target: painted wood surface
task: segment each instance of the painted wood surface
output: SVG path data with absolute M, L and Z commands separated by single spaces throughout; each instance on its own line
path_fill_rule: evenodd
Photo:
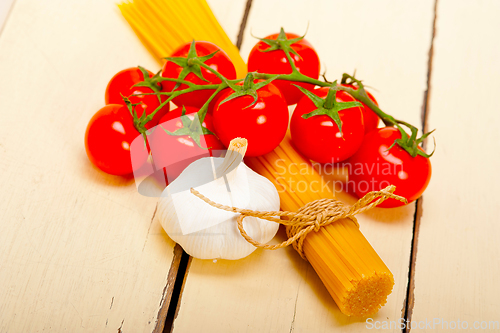
M 458 325 L 471 329 L 480 328 L 496 332 L 500 331 L 500 286 L 498 282 L 500 246 L 498 239 L 500 232 L 497 189 L 500 183 L 499 168 L 500 141 L 497 134 L 500 123 L 496 92 L 500 90 L 500 63 L 500 46 L 498 40 L 500 5 L 497 1 L 460 1 L 438 0 L 437 21 L 428 122 L 429 129 L 437 128 L 436 135 L 437 149 L 433 158 L 433 179 L 424 196 L 415 273 L 415 299 L 412 319 L 416 325 L 428 322 L 435 332 Z
M 0 3 L 0 33 L 2 30 L 3 26 L 5 22 L 8 17 L 8 15 L 14 2 L 14 0 L 5 0 L 1 2 Z
M 0 332 L 70 331 L 75 332 L 161 332 L 180 256 L 154 217 L 156 199 L 141 197 L 132 181 L 104 175 L 89 164 L 83 148 L 83 136 L 88 119 L 104 104 L 103 92 L 110 77 L 119 70 L 139 64 L 156 71 L 160 65 L 147 53 L 120 15 L 113 1 L 52 1 L 18 0 L 0 36 L 0 277 Z M 498 85 L 500 47 L 497 42 L 499 4 L 495 1 L 463 1 L 439 0 L 427 127 L 439 129 L 435 135 L 438 147 L 432 160 L 434 177 L 423 198 L 414 279 L 414 305 L 410 314 L 415 323 L 435 320 L 488 325 L 491 331 L 499 331 L 499 286 L 497 282 L 499 246 L 496 237 L 499 233 L 495 185 L 500 184 L 497 153 L 500 149 L 496 131 L 500 122 L 494 98 Z M 250 33 L 262 37 L 283 27 L 301 35 L 310 23 L 307 38 L 317 49 L 329 79 L 338 78 L 342 72 L 357 70 L 357 75 L 373 88 L 382 110 L 419 125 L 428 71 L 428 53 L 432 36 L 433 0 L 408 3 L 397 1 L 270 1 L 253 0 L 241 51 L 245 59 L 254 43 Z M 341 314 L 311 267 L 291 249 L 267 252 L 259 250 L 240 262 L 191 260 L 173 328 L 173 332 L 330 332 L 358 332 L 366 330 L 365 319 L 350 319 Z M 373 320 L 399 321 L 405 303 L 415 205 L 392 210 L 377 209 L 358 217 L 362 231 L 394 274 L 396 286 L 386 305 Z M 231 38 L 236 41 L 246 1 L 209 0 L 212 9 Z M 350 204 L 355 199 L 340 193 L 339 198 Z M 285 236 L 281 230 L 275 241 L 282 241 Z M 399 327 L 383 331 L 401 332 Z M 439 324 L 432 332 L 443 331 Z M 339 32 L 345 26 L 348 33 Z
M 379 90 L 375 93 L 383 110 L 420 125 L 420 115 L 426 87 L 428 53 L 431 41 L 433 17 L 433 1 L 410 3 L 396 1 L 371 2 L 367 1 L 347 2 L 343 1 L 265 1 L 253 0 L 241 50 L 245 60 L 255 42 L 250 33 L 262 37 L 275 32 L 282 26 L 301 35 L 310 23 L 306 38 L 316 47 L 329 79 L 339 78 L 343 72 L 353 72 L 356 68 L 358 77 Z M 256 251 L 247 258 L 235 262 L 220 260 L 216 262 L 193 259 L 186 279 L 177 317 L 173 327 L 173 332 L 320 332 L 327 331 L 358 332 L 365 329 L 365 319 L 348 318 L 340 312 L 310 265 L 290 248 L 276 251 Z M 377 209 L 359 217 L 361 230 L 394 274 L 396 285 L 386 304 L 374 320 L 400 320 L 405 301 L 415 204 L 402 208 L 390 210 Z M 339 194 L 340 199 L 352 204 L 355 198 Z M 347 27 L 348 34 L 340 34 L 341 27 Z M 276 240 L 284 241 L 284 234 L 280 233 Z
M 55 1 L 18 0 L 0 37 L 0 242 L 0 332 L 118 332 L 161 332 L 181 252 L 174 252 L 174 245 L 153 217 L 157 200 L 139 195 L 132 179 L 109 176 L 94 168 L 87 159 L 84 147 L 84 133 L 90 117 L 104 105 L 104 92 L 108 81 L 117 71 L 140 64 L 156 72 L 160 66 L 148 53 L 124 20 L 113 1 Z M 235 40 L 243 11 L 234 5 L 225 7 L 219 2 L 216 12 L 226 29 Z M 229 7 L 234 10 L 229 17 L 225 12 Z

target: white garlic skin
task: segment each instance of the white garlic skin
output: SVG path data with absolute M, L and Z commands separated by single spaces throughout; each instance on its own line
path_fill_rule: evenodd
M 228 259 L 232 260 L 244 258 L 253 252 L 257 248 L 245 240 L 239 232 L 237 225 L 237 218 L 240 214 L 230 213 L 229 220 L 189 234 L 183 235 L 172 198 L 165 190 L 159 201 L 157 213 L 162 226 L 171 239 L 183 247 L 188 254 L 198 259 Z M 220 204 L 259 211 L 279 211 L 280 201 L 278 193 L 274 185 L 267 179 L 247 167 L 244 163 L 240 163 L 237 168 L 227 175 L 231 190 L 231 202 L 217 202 L 217 195 L 210 195 L 222 191 L 221 187 L 214 189 L 212 184 L 206 184 L 195 189 L 208 198 Z M 243 221 L 244 229 L 251 238 L 260 243 L 267 243 L 275 236 L 279 227 L 278 223 L 252 217 L 246 217 Z M 217 218 L 223 211 L 208 204 L 190 192 L 176 193 L 184 203 L 182 209 L 188 209 L 195 219 L 202 223 L 204 218 Z M 239 185 L 249 187 L 245 189 L 250 192 L 250 201 L 244 203 L 238 201 L 238 189 Z M 197 172 L 197 162 L 193 162 L 175 181 L 182 181 L 191 174 Z M 244 184 L 240 181 L 242 177 L 238 177 L 243 171 L 246 175 Z

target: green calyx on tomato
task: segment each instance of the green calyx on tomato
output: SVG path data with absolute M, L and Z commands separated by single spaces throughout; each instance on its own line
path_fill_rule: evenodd
M 306 36 L 304 35 L 296 38 L 288 39 L 283 27 L 281 27 L 280 32 L 276 39 L 260 38 L 255 37 L 271 47 L 267 49 L 260 52 L 268 52 L 278 50 L 282 50 L 287 53 L 291 52 L 298 57 L 301 58 L 301 57 L 291 46 L 291 45 L 300 41 Z M 293 65 L 293 62 L 290 63 Z
M 338 102 L 336 99 L 337 91 L 339 90 L 336 81 L 334 81 L 329 88 L 328 94 L 324 99 L 305 89 L 297 85 L 294 85 L 303 92 L 313 103 L 317 108 L 317 109 L 313 111 L 306 114 L 302 115 L 302 118 L 307 119 L 314 116 L 321 115 L 326 115 L 332 119 L 338 127 L 340 132 L 342 133 L 342 123 L 339 116 L 339 111 L 355 107 L 360 107 L 363 105 L 359 102 Z
M 195 113 L 193 121 L 186 114 L 186 109 L 183 105 L 182 114 L 180 118 L 183 126 L 173 132 L 171 132 L 163 128 L 160 123 L 160 127 L 168 134 L 174 136 L 190 136 L 193 140 L 200 148 L 205 149 L 211 149 L 211 147 L 205 148 L 201 145 L 200 138 L 203 135 L 216 135 L 211 131 L 202 125 L 203 121 L 199 116 L 199 112 Z
M 214 129 L 221 142 L 227 147 L 232 139 L 242 137 L 248 139 L 248 148 L 245 156 L 252 157 L 259 156 L 270 152 L 278 146 L 285 136 L 289 121 L 289 110 L 281 92 L 272 82 L 263 82 L 259 80 L 251 81 L 252 73 L 245 80 L 235 84 L 240 87 L 227 88 L 221 93 L 216 102 L 212 113 Z M 254 90 L 258 100 L 255 102 L 255 95 L 249 90 Z
M 290 122 L 290 130 L 292 141 L 296 149 L 309 159 L 321 163 L 334 163 L 344 161 L 355 153 L 361 144 L 364 136 L 364 122 L 362 108 L 358 106 L 353 107 L 339 111 L 338 115 L 342 124 L 342 131 L 340 131 L 334 120 L 327 114 L 319 114 L 307 118 L 302 116 L 313 112 L 318 108 L 308 96 L 303 96 L 297 105 L 292 115 Z M 352 96 L 343 91 L 337 91 L 335 97 L 337 103 L 344 102 L 357 102 Z M 311 92 L 325 101 L 329 93 L 332 94 L 330 87 L 324 87 L 315 89 Z
M 163 58 L 174 63 L 179 66 L 183 68 L 181 72 L 178 77 L 179 80 L 183 80 L 189 73 L 192 73 L 205 82 L 210 82 L 204 78 L 201 71 L 200 62 L 203 63 L 214 56 L 219 50 L 205 56 L 198 57 L 196 50 L 196 44 L 195 40 L 193 40 L 187 55 L 187 57 L 169 57 Z M 173 90 L 177 89 L 181 85 L 178 81 Z
M 143 75 L 144 80 L 133 85 L 133 87 L 145 87 L 149 88 L 155 93 L 159 93 L 161 90 L 161 77 L 160 75 L 161 71 L 160 71 L 152 77 L 150 77 L 148 71 L 144 68 L 140 66 L 137 66 Z M 160 103 L 161 103 L 161 95 L 158 94 L 157 97 Z
M 243 83 L 243 85 L 239 85 L 227 82 L 228 85 L 234 92 L 218 104 L 221 105 L 231 100 L 239 97 L 248 95 L 253 97 L 253 101 L 246 108 L 252 107 L 256 103 L 258 99 L 257 91 L 270 83 L 278 77 L 278 75 L 275 76 L 263 81 L 255 83 L 255 76 L 252 72 L 247 74 Z
M 252 48 L 249 55 L 247 64 L 249 72 L 253 72 L 266 73 L 270 75 L 275 74 L 283 75 L 273 83 L 280 90 L 288 105 L 297 104 L 303 95 L 292 83 L 293 82 L 309 90 L 313 90 L 315 86 L 313 82 L 319 78 L 320 68 L 320 63 L 318 55 L 311 44 L 302 36 L 291 33 L 285 33 L 282 27 L 280 33 L 270 35 L 263 38 L 259 38 L 259 42 Z M 284 76 L 290 77 L 291 79 L 285 78 Z
M 401 138 L 395 140 L 389 148 L 390 149 L 396 144 L 409 153 L 412 157 L 416 157 L 418 155 L 428 158 L 432 156 L 436 148 L 429 154 L 420 149 L 419 148 L 419 144 L 429 136 L 434 130 L 423 134 L 420 138 L 417 138 L 418 129 L 414 126 L 404 121 L 396 119 L 393 117 L 385 113 L 371 100 L 366 91 L 362 82 L 349 74 L 343 73 L 341 84 L 344 84 L 354 86 L 356 89 L 344 86 L 340 86 L 339 89 L 347 92 L 355 98 L 365 104 L 380 117 L 386 126 L 397 128 L 401 134 Z M 412 135 L 408 135 L 401 125 L 405 126 L 410 129 Z
M 412 133 L 410 137 L 399 124 L 395 124 L 396 128 L 400 131 L 401 135 L 401 139 L 396 139 L 388 149 L 392 148 L 396 144 L 397 144 L 406 151 L 413 157 L 420 155 L 426 158 L 430 157 L 434 154 L 435 150 L 435 140 L 434 143 L 434 148 L 432 152 L 428 154 L 420 149 L 419 148 L 420 143 L 422 143 L 430 134 L 434 132 L 434 130 L 423 134 L 420 138 L 417 138 L 417 134 L 418 130 L 414 127 L 412 125 L 408 126 Z
M 105 93 L 105 104 L 120 104 L 126 106 L 123 96 L 126 96 L 130 103 L 135 104 L 135 111 L 140 115 L 145 111 L 148 118 L 143 124 L 145 128 L 149 129 L 157 125 L 162 116 L 169 111 L 169 104 L 162 104 L 163 96 L 157 95 L 160 90 L 160 86 L 148 81 L 155 76 L 153 73 L 141 67 L 131 67 L 123 70 L 115 74 L 108 83 Z M 138 86 L 135 84 L 141 84 Z
M 358 197 L 362 197 L 371 191 L 378 191 L 391 184 L 396 187 L 394 194 L 404 197 L 408 202 L 412 202 L 420 197 L 428 185 L 431 177 L 432 171 L 430 160 L 423 156 L 418 156 L 413 157 L 399 145 L 392 144 L 403 136 L 395 127 L 390 126 L 376 129 L 372 131 L 365 136 L 361 145 L 355 154 L 350 157 L 348 165 L 349 183 L 348 182 L 349 190 L 355 193 Z M 390 199 L 382 203 L 379 207 L 386 208 L 402 206 L 405 203 Z

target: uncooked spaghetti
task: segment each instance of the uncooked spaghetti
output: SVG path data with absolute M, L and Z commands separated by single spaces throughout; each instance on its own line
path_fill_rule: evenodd
M 118 5 L 122 14 L 143 43 L 158 60 L 169 56 L 182 45 L 190 42 L 194 39 L 212 42 L 217 45 L 228 54 L 235 66 L 238 78 L 243 78 L 246 73 L 246 65 L 236 48 L 218 22 L 205 0 L 176 1 L 158 0 L 134 0 L 130 2 L 125 2 Z

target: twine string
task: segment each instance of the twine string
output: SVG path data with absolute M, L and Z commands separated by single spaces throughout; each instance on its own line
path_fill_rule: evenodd
M 321 227 L 325 226 L 345 218 L 350 219 L 360 228 L 355 215 L 364 212 L 373 208 L 387 199 L 392 198 L 406 203 L 408 201 L 403 197 L 393 194 L 396 186 L 390 185 L 382 190 L 369 192 L 352 206 L 347 206 L 340 201 L 335 199 L 319 199 L 306 204 L 296 212 L 282 211 L 257 211 L 232 207 L 216 203 L 206 197 L 191 187 L 191 193 L 213 207 L 227 211 L 241 214 L 237 218 L 238 230 L 245 240 L 254 246 L 270 250 L 274 250 L 292 245 L 302 258 L 306 259 L 303 249 L 303 243 L 306 236 L 313 231 L 319 231 Z M 259 218 L 285 225 L 288 239 L 280 244 L 272 245 L 264 244 L 256 241 L 247 234 L 243 226 L 243 219 L 248 216 Z M 281 217 L 288 217 L 288 220 L 279 219 Z

